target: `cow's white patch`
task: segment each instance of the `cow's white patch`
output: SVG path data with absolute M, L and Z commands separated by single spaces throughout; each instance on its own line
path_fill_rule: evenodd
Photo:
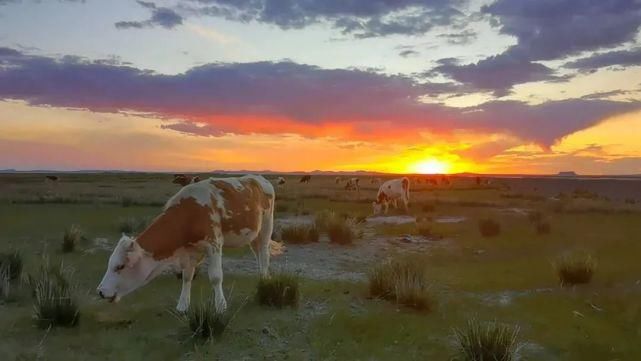
M 275 196 L 275 191 L 273 185 L 263 177 L 259 175 L 253 175 L 249 174 L 251 175 L 246 175 L 240 178 L 243 179 L 252 179 L 259 183 L 264 193 L 269 195 L 271 196 Z
M 223 233 L 224 245 L 228 247 L 238 247 L 243 246 L 251 242 L 257 237 L 258 233 L 257 231 L 249 228 L 243 228 L 237 233 L 233 232 Z
M 209 182 L 199 182 L 190 184 L 184 187 L 166 203 L 165 210 L 166 210 L 180 203 L 181 200 L 189 198 L 193 198 L 197 203 L 205 207 L 210 207 L 213 205 L 211 203 L 212 195 L 215 199 L 215 194 L 213 193 L 212 188 Z

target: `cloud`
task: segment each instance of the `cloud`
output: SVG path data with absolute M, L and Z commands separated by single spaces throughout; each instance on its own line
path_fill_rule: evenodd
M 323 22 L 328 23 L 343 33 L 358 38 L 366 38 L 391 35 L 408 35 L 423 34 L 438 25 L 449 25 L 464 15 L 455 7 L 466 2 L 462 0 L 449 1 L 445 0 L 403 0 L 399 1 L 377 0 L 311 0 L 303 1 L 257 0 L 236 1 L 224 0 L 192 0 L 190 5 L 182 4 L 182 8 L 199 15 L 222 17 L 228 20 L 243 22 L 253 21 L 275 25 L 283 29 L 296 29 Z
M 603 53 L 595 54 L 591 56 L 582 58 L 565 64 L 564 67 L 573 69 L 577 69 L 583 72 L 589 72 L 600 68 L 612 66 L 637 66 L 641 65 L 641 48 L 634 48 L 636 49 L 613 51 Z
M 115 27 L 119 29 L 138 29 L 157 26 L 160 26 L 167 29 L 171 29 L 183 23 L 183 17 L 173 10 L 165 7 L 157 7 L 153 2 L 137 1 L 138 4 L 152 11 L 150 19 L 143 21 L 122 21 L 115 23 Z
M 477 39 L 478 35 L 477 33 L 470 29 L 465 30 L 457 33 L 440 34 L 439 37 L 446 39 L 447 43 L 451 45 L 465 45 L 469 44 L 473 42 Z
M 492 23 L 497 26 L 502 34 L 513 36 L 516 40 L 516 44 L 509 47 L 502 53 L 471 64 L 451 64 L 438 66 L 431 72 L 439 73 L 461 82 L 475 87 L 479 90 L 491 90 L 498 96 L 508 94 L 514 85 L 536 81 L 565 81 L 572 75 L 562 77 L 554 76 L 554 71 L 537 62 L 560 59 L 583 52 L 617 46 L 634 40 L 641 24 L 641 2 L 634 0 L 600 1 L 588 0 L 565 0 L 551 1 L 529 0 L 499 0 L 481 8 L 481 14 L 490 17 Z M 590 60 L 583 60 L 569 66 L 577 68 L 618 61 L 638 63 L 637 55 L 619 53 Z
M 482 13 L 492 16 L 498 21 L 501 33 L 516 37 L 518 43 L 507 50 L 511 57 L 532 61 L 557 59 L 580 52 L 615 46 L 634 39 L 641 24 L 641 2 L 634 0 L 599 1 L 591 0 L 565 0 L 551 1 L 529 0 L 499 0 L 482 8 Z
M 96 112 L 133 112 L 173 120 L 166 128 L 199 135 L 242 134 L 280 134 L 289 133 L 312 137 L 328 136 L 349 140 L 366 140 L 407 141 L 423 131 L 446 133 L 459 129 L 490 133 L 505 133 L 546 146 L 567 135 L 595 124 L 607 117 L 640 108 L 641 103 L 590 99 L 575 99 L 532 105 L 516 101 L 495 101 L 468 108 L 453 108 L 440 104 L 430 104 L 419 101 L 422 97 L 449 92 L 459 85 L 448 83 L 419 83 L 411 78 L 351 69 L 327 69 L 288 62 L 220 63 L 195 67 L 182 74 L 166 75 L 103 61 L 91 61 L 76 57 L 55 58 L 22 54 L 12 49 L 0 48 L 0 99 L 25 101 L 29 104 L 84 109 Z
M 497 56 L 484 59 L 476 63 L 464 65 L 460 65 L 456 63 L 447 62 L 432 69 L 431 72 L 440 73 L 463 84 L 470 85 L 475 91 L 493 91 L 496 96 L 504 96 L 510 93 L 511 88 L 517 84 L 529 82 L 548 80 L 548 81 L 556 79 L 553 70 L 539 63 L 525 62 L 504 56 Z
M 404 49 L 406 50 L 401 50 L 398 55 L 405 58 L 417 56 L 420 54 L 418 51 L 410 49 Z

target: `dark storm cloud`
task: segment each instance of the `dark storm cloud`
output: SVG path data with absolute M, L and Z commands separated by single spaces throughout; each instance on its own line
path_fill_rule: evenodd
M 641 24 L 641 1 L 635 0 L 499 0 L 482 8 L 480 13 L 491 17 L 493 24 L 498 27 L 501 33 L 515 37 L 517 42 L 502 53 L 485 59 L 473 64 L 446 66 L 435 69 L 444 75 L 474 86 L 481 90 L 492 90 L 497 94 L 506 94 L 515 85 L 527 82 L 544 80 L 555 81 L 566 79 L 552 76 L 553 71 L 536 61 L 555 60 L 586 51 L 590 51 L 617 46 L 635 39 Z M 637 62 L 634 54 L 614 54 L 619 58 L 627 56 L 626 61 Z M 594 62 L 612 62 L 611 58 L 597 58 Z M 591 62 L 587 61 L 575 65 L 579 68 Z
M 517 44 L 506 50 L 512 57 L 532 61 L 557 59 L 584 51 L 593 50 L 615 46 L 634 39 L 641 24 L 641 2 L 637 0 L 515 0 L 500 0 L 482 8 L 482 12 L 498 19 L 500 32 L 517 37 Z
M 634 48 L 636 49 L 614 51 L 597 54 L 570 62 L 565 64 L 564 67 L 574 69 L 578 69 L 581 71 L 592 71 L 600 68 L 612 66 L 637 66 L 641 65 L 641 48 Z
M 129 29 L 133 28 L 138 29 L 157 26 L 160 26 L 167 29 L 171 29 L 183 23 L 183 17 L 170 8 L 162 7 L 157 7 L 153 2 L 137 1 L 138 4 L 148 9 L 152 12 L 150 19 L 143 21 L 122 21 L 115 23 L 116 28 L 121 29 Z
M 76 57 L 51 58 L 24 54 L 12 49 L 0 48 L 0 100 L 21 100 L 30 104 L 83 109 L 99 112 L 128 112 L 143 113 L 162 118 L 179 120 L 165 127 L 183 132 L 202 135 L 262 133 L 296 133 L 308 136 L 319 136 L 327 133 L 314 131 L 326 125 L 339 124 L 352 130 L 346 137 L 353 140 L 377 138 L 414 137 L 420 130 L 447 131 L 458 129 L 485 132 L 504 132 L 547 146 L 562 137 L 595 124 L 606 117 L 639 108 L 641 103 L 586 99 L 557 101 L 534 105 L 513 101 L 495 101 L 468 108 L 453 108 L 438 104 L 422 103 L 419 98 L 455 90 L 460 85 L 449 83 L 418 83 L 409 77 L 389 76 L 361 70 L 330 70 L 290 62 L 220 63 L 195 67 L 182 74 L 166 75 L 117 64 L 112 61 L 90 61 Z
M 253 21 L 275 25 L 283 29 L 300 28 L 321 22 L 327 22 L 346 35 L 352 35 L 358 38 L 366 38 L 391 35 L 406 35 L 423 34 L 436 25 L 448 25 L 464 15 L 455 7 L 467 1 L 461 0 L 450 1 L 444 0 L 399 0 L 395 1 L 383 0 L 309 0 L 305 1 L 283 0 L 191 0 L 192 6 L 182 4 L 183 8 L 195 14 L 223 17 L 229 20 L 245 22 Z
M 523 62 L 503 56 L 497 56 L 484 59 L 476 63 L 464 65 L 459 65 L 458 63 L 448 62 L 438 66 L 430 71 L 440 73 L 463 84 L 468 85 L 476 91 L 493 91 L 496 96 L 504 96 L 510 93 L 511 88 L 517 84 L 537 81 L 552 80 L 556 78 L 553 70 L 541 64 L 529 62 Z

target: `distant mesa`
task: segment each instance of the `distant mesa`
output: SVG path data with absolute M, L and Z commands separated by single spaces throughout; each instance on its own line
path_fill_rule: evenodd
M 577 173 L 573 171 L 560 171 L 558 174 L 558 176 L 569 177 L 576 177 L 577 175 Z

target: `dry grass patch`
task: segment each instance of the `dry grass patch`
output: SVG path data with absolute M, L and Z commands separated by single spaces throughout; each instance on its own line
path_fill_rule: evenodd
M 74 251 L 77 245 L 81 240 L 83 235 L 82 231 L 79 226 L 75 225 L 71 225 L 70 227 L 66 229 L 63 235 L 62 244 L 61 249 L 62 247 L 62 252 L 66 253 L 70 253 Z
M 281 239 L 287 243 L 292 244 L 300 244 L 318 242 L 320 237 L 320 233 L 315 225 L 293 225 L 284 227 L 281 232 Z
M 66 327 L 74 327 L 78 324 L 79 318 L 79 308 L 70 279 L 71 273 L 64 268 L 62 264 L 58 266 L 50 266 L 46 259 L 35 277 L 30 277 L 29 283 L 32 287 L 34 299 L 34 319 L 37 326 L 42 329 L 59 326 Z
M 389 260 L 377 266 L 371 270 L 368 276 L 369 280 L 369 290 L 370 296 L 384 299 L 392 301 L 398 304 L 413 308 L 422 311 L 429 311 L 433 308 L 434 302 L 433 298 L 430 292 L 424 267 L 420 263 L 409 260 Z
M 488 219 L 483 219 L 479 221 L 478 227 L 480 232 L 483 237 L 493 237 L 498 236 L 501 232 L 501 224 L 496 221 L 490 218 L 486 218 Z
M 590 254 L 583 252 L 576 252 L 574 253 L 566 254 L 561 256 L 555 261 L 554 265 L 557 275 L 562 286 L 569 286 L 581 284 L 586 284 L 591 281 L 597 265 L 596 261 Z

